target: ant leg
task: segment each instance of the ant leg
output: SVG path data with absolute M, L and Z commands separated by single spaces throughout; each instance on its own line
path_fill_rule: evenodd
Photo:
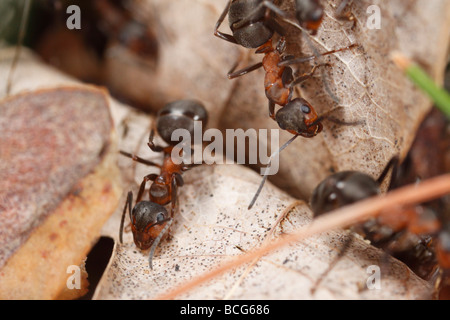
M 136 201 L 136 203 L 140 202 L 142 198 L 145 188 L 147 182 L 150 181 L 154 181 L 157 177 L 159 175 L 155 174 L 150 174 L 146 176 L 145 175 L 141 183 Z
M 331 65 L 327 63 L 323 63 L 323 64 L 314 65 L 310 72 L 304 74 L 298 77 L 292 81 L 289 85 L 290 89 L 291 88 L 304 81 L 312 77 L 318 67 L 323 66 L 329 66 Z
M 257 191 L 254 196 L 248 207 L 248 211 L 252 208 L 256 201 L 264 185 L 266 180 L 267 180 L 268 174 L 270 170 L 266 170 L 266 171 L 260 184 Z M 284 149 L 300 135 L 298 133 L 291 138 L 278 150 L 273 153 L 270 157 L 267 166 L 270 167 L 271 161 L 272 158 L 278 154 Z
M 270 99 L 268 103 L 269 115 L 272 119 L 276 121 L 275 116 L 275 103 L 272 101 Z
M 182 186 L 184 185 L 184 181 L 182 177 L 179 173 L 175 173 L 172 177 L 171 182 L 171 217 L 173 217 L 175 209 L 177 205 L 177 192 L 178 186 Z
M 224 9 L 224 10 L 216 23 L 214 30 L 214 35 L 226 41 L 237 44 L 237 42 L 234 36 L 220 32 L 218 29 L 222 23 L 225 17 L 228 13 L 229 9 L 231 5 L 232 0 L 230 0 Z
M 130 219 L 131 219 L 131 213 L 132 207 L 133 195 L 132 191 L 129 191 L 127 197 L 127 198 L 123 211 L 120 225 L 119 236 L 119 240 L 122 245 L 123 241 L 123 232 L 125 215 L 127 207 L 128 207 Z
M 174 179 L 175 181 L 177 186 L 180 187 L 182 187 L 184 185 L 184 181 L 181 175 L 182 174 L 176 173 L 175 172 Z
M 162 152 L 164 151 L 164 147 L 159 146 L 155 145 L 153 141 L 154 135 L 154 130 L 153 128 L 150 132 L 149 138 L 149 142 L 147 143 L 150 149 L 155 152 Z
M 238 61 L 231 69 L 228 73 L 227 75 L 229 79 L 233 79 L 241 76 L 258 69 L 262 67 L 263 66 L 262 62 L 257 63 L 251 66 L 246 67 L 240 70 L 234 72 L 238 64 Z
M 354 237 L 352 233 L 347 237 L 347 238 L 340 249 L 339 253 L 338 254 L 334 260 L 330 263 L 326 271 L 319 277 L 314 285 L 311 289 L 311 294 L 314 294 L 320 284 L 325 278 L 328 273 L 334 268 L 341 258 L 342 258 L 349 248 L 354 239 Z
M 17 45 L 13 59 L 11 67 L 8 74 L 6 91 L 6 95 L 9 95 L 11 89 L 12 83 L 12 77 L 18 61 L 20 56 L 22 46 L 25 35 L 26 29 L 27 28 L 29 12 L 30 12 L 31 0 L 25 0 L 24 6 L 23 8 L 20 26 Z
M 147 165 L 151 166 L 155 166 L 159 168 L 161 168 L 161 166 L 160 165 L 153 162 L 152 161 L 141 158 L 140 157 L 129 153 L 124 151 L 120 150 L 120 154 L 121 154 L 128 157 L 137 162 Z
M 359 46 L 358 44 L 351 44 L 349 46 L 337 49 L 322 53 L 319 54 L 319 56 L 313 55 L 303 57 L 295 58 L 291 58 L 290 56 L 286 58 L 282 61 L 278 63 L 278 66 L 284 66 L 288 65 L 301 63 L 305 62 L 310 61 L 319 57 L 332 54 L 343 51 L 349 50 Z

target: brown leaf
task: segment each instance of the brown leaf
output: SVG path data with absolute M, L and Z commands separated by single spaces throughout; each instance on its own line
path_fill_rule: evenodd
M 69 265 L 79 265 L 99 234 L 99 230 L 114 209 L 120 192 L 116 163 L 116 152 L 107 97 L 104 91 L 95 88 L 77 87 L 60 87 L 52 89 L 28 92 L 8 97 L 1 102 L 0 115 L 0 128 L 2 132 L 0 139 L 0 176 L 2 183 L 0 190 L 0 258 L 1 278 L 0 295 L 4 298 L 35 298 L 42 299 L 55 298 L 64 286 L 68 276 L 66 270 Z
M 341 104 L 335 103 L 323 88 L 322 73 L 305 83 L 301 93 L 322 113 L 336 108 L 335 115 L 346 120 L 366 120 L 363 126 L 341 127 L 325 122 L 325 132 L 313 139 L 299 139 L 284 152 L 281 159 L 280 186 L 306 199 L 319 180 L 332 170 L 341 170 L 349 167 L 377 174 L 391 155 L 398 152 L 405 155 L 418 123 L 430 105 L 389 62 L 389 51 L 396 49 L 421 60 L 436 77 L 444 61 L 444 46 L 448 41 L 448 21 L 441 12 L 448 12 L 448 2 L 436 0 L 433 4 L 418 0 L 410 3 L 400 2 L 380 3 L 384 23 L 381 30 L 370 32 L 364 28 L 368 1 L 355 2 L 352 8 L 358 22 L 355 30 L 351 30 L 351 25 L 334 19 L 332 6 L 337 2 L 326 0 L 327 14 L 322 30 L 311 42 L 322 51 L 347 45 L 351 42 L 359 43 L 363 49 L 340 53 L 323 59 L 332 63 L 333 67 L 325 70 L 325 78 Z M 236 166 L 200 167 L 185 174 L 186 185 L 180 190 L 180 207 L 171 231 L 172 239 L 162 242 L 156 254 L 153 272 L 148 269 L 147 253 L 136 249 L 128 232 L 124 245 L 116 245 L 116 253 L 96 293 L 96 298 L 152 298 L 236 255 L 260 245 L 309 222 L 311 213 L 307 205 L 294 199 L 267 183 L 253 211 L 245 209 L 259 182 L 258 176 L 246 169 Z M 111 73 L 116 73 L 114 89 L 128 83 L 129 92 L 158 108 L 165 102 L 181 98 L 197 98 L 204 102 L 211 117 L 210 127 L 277 128 L 276 124 L 267 117 L 267 100 L 264 95 L 262 72 L 254 72 L 235 81 L 226 80 L 226 72 L 239 56 L 248 54 L 249 62 L 260 59 L 250 51 L 218 39 L 212 35 L 213 27 L 226 2 L 183 1 L 171 2 L 155 0 L 142 2 L 142 14 L 151 9 L 157 13 L 161 39 L 158 66 L 146 69 L 145 64 L 113 56 Z M 363 290 L 367 279 L 366 267 L 381 262 L 385 254 L 358 239 L 321 285 L 314 296 L 309 290 L 333 260 L 347 234 L 341 231 L 334 231 L 291 246 L 258 260 L 254 264 L 239 268 L 186 294 L 183 298 L 318 298 L 428 298 L 429 285 L 415 276 L 401 263 L 391 260 L 382 292 Z M 121 149 L 158 160 L 158 155 L 149 153 L 145 143 L 152 120 L 123 108 L 115 108 L 112 115 L 118 128 Z M 28 60 L 22 60 L 13 85 L 13 91 L 46 83 L 47 68 L 37 64 L 42 71 L 29 74 L 26 64 L 36 64 Z M 119 158 L 119 164 L 130 184 L 123 187 L 133 190 L 152 169 L 134 164 L 129 158 Z M 310 48 L 296 28 L 292 26 L 289 41 L 291 53 L 306 54 Z M 117 240 L 119 222 L 124 202 L 123 198 L 112 219 L 105 224 L 103 233 Z M 292 2 L 283 3 L 283 8 L 292 6 Z M 410 41 L 413 34 L 420 41 Z M 62 76 L 63 81 L 73 81 Z

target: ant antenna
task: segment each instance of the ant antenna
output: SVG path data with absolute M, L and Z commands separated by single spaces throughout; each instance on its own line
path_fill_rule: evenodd
M 161 240 L 163 236 L 167 231 L 173 222 L 173 220 L 172 218 L 168 218 L 168 219 L 163 220 L 154 224 L 155 225 L 157 224 L 161 224 L 167 221 L 167 223 L 166 225 L 155 239 L 150 250 L 149 259 L 149 265 L 150 269 L 154 269 L 152 267 L 152 259 L 154 255 L 156 248 Z
M 268 174 L 266 173 L 270 170 L 266 170 L 266 171 L 260 184 L 257 191 L 248 207 L 248 211 L 249 210 L 252 208 L 256 201 L 263 187 L 266 180 L 267 180 Z M 268 165 L 269 167 L 271 163 L 271 159 L 278 154 L 284 149 L 300 135 L 298 134 L 296 134 L 285 143 L 280 149 L 276 151 L 271 155 L 269 159 Z
M 9 95 L 11 89 L 12 81 L 12 76 L 17 64 L 17 62 L 19 58 L 22 46 L 25 35 L 31 3 L 31 0 L 25 0 L 24 6 L 23 8 L 20 26 L 18 37 L 17 45 L 13 59 L 13 60 L 8 76 L 7 81 L 6 94 Z

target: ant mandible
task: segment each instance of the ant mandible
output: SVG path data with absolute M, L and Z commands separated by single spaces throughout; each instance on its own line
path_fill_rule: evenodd
M 378 217 L 355 228 L 373 243 L 386 243 L 391 239 L 398 239 L 397 232 L 405 232 L 421 236 L 430 235 L 437 240 L 435 251 L 439 265 L 443 273 L 450 272 L 450 218 L 444 214 L 440 215 L 428 205 L 418 205 L 413 207 L 401 208 L 392 211 L 379 213 Z M 318 216 L 333 210 L 380 194 L 380 186 L 391 169 L 390 187 L 396 175 L 399 161 L 398 157 L 392 157 L 377 180 L 364 173 L 356 171 L 342 171 L 329 176 L 320 183 L 313 191 L 310 202 L 314 217 Z M 344 245 L 335 262 L 343 255 L 353 238 L 351 236 Z M 326 273 L 332 269 L 332 263 Z M 323 279 L 323 276 L 315 286 Z
M 162 139 L 169 145 L 165 147 L 156 145 L 153 143 L 154 130 L 151 130 L 148 145 L 153 152 L 162 152 L 164 156 L 163 164 L 161 165 L 121 150 L 121 154 L 143 164 L 160 168 L 160 174 L 149 174 L 144 177 L 140 186 L 134 207 L 132 208 L 133 194 L 130 190 L 127 196 L 127 200 L 123 210 L 120 227 L 119 240 L 123 244 L 123 231 L 125 215 L 128 207 L 128 212 L 131 223 L 131 228 L 135 245 L 142 250 L 151 248 L 149 256 L 149 265 L 152 270 L 152 257 L 159 243 L 167 233 L 172 223 L 177 199 L 177 189 L 185 184 L 181 173 L 197 165 L 195 164 L 175 163 L 172 158 L 172 152 L 178 152 L 177 143 L 171 139 L 174 130 L 180 128 L 187 129 L 192 137 L 194 133 L 194 121 L 200 121 L 205 125 L 207 121 L 207 113 L 204 107 L 200 102 L 192 100 L 180 100 L 168 104 L 159 111 L 156 122 L 157 131 Z M 149 190 L 149 201 L 142 200 L 146 185 L 148 181 L 153 181 Z M 170 203 L 172 205 L 169 213 L 165 207 Z

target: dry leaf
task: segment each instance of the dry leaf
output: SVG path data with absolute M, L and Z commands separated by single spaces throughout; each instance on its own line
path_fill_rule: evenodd
M 325 122 L 325 132 L 313 139 L 299 139 L 283 153 L 277 182 L 292 193 L 307 198 L 316 184 L 332 170 L 359 169 L 377 175 L 393 153 L 405 154 L 413 138 L 415 130 L 430 104 L 401 74 L 389 61 L 389 54 L 394 48 L 420 60 L 437 79 L 443 67 L 448 39 L 448 23 L 449 3 L 442 0 L 428 1 L 418 0 L 410 2 L 376 2 L 382 9 L 383 28 L 372 33 L 365 29 L 367 1 L 355 1 L 351 8 L 358 21 L 355 30 L 351 30 L 351 24 L 335 20 L 332 12 L 336 1 L 325 1 L 327 13 L 321 32 L 310 40 L 321 52 L 357 42 L 362 49 L 337 54 L 323 59 L 332 63 L 333 67 L 325 70 L 325 78 L 341 103 L 336 104 L 324 88 L 321 74 L 307 81 L 302 88 L 302 93 L 322 113 L 336 108 L 335 115 L 348 121 L 365 119 L 364 126 L 342 127 Z M 259 182 L 258 175 L 238 166 L 200 167 L 185 174 L 186 185 L 180 190 L 180 207 L 171 230 L 172 239 L 162 242 L 154 260 L 154 271 L 148 269 L 147 252 L 138 251 L 127 232 L 124 245 L 116 244 L 114 256 L 96 292 L 96 298 L 152 298 L 238 254 L 251 249 L 310 222 L 311 212 L 305 203 L 298 202 L 268 183 L 253 211 L 246 208 Z M 116 89 L 125 84 L 138 99 L 157 108 L 166 102 L 181 98 L 196 98 L 204 102 L 211 116 L 210 127 L 277 128 L 276 124 L 267 117 L 267 100 L 264 95 L 262 70 L 233 81 L 226 80 L 226 72 L 240 56 L 249 57 L 248 63 L 260 59 L 250 51 L 214 37 L 211 31 L 227 1 L 181 1 L 173 2 L 154 0 L 136 3 L 142 14 L 153 10 L 157 12 L 161 38 L 158 65 L 146 69 L 145 64 L 112 55 L 109 72 L 118 74 L 110 84 Z M 310 289 L 333 260 L 347 234 L 342 231 L 333 231 L 290 246 L 235 270 L 180 297 L 183 298 L 217 299 L 221 298 L 260 299 L 337 298 L 410 298 L 429 298 L 430 286 L 413 274 L 402 264 L 392 259 L 381 291 L 365 290 L 368 265 L 379 265 L 385 255 L 358 238 L 312 296 Z M 145 145 L 152 119 L 112 105 L 114 122 L 118 128 L 120 149 L 159 160 Z M 14 78 L 13 92 L 44 85 L 54 85 L 53 80 L 43 80 L 50 71 L 32 59 L 22 59 Z M 134 164 L 130 159 L 123 157 L 118 160 L 127 182 L 123 188 L 135 190 L 142 177 L 154 169 Z M 289 33 L 290 52 L 304 55 L 311 49 L 296 28 L 291 25 Z M 123 198 L 112 219 L 105 224 L 103 234 L 112 236 L 117 242 L 119 221 L 124 202 Z M 40 71 L 30 74 L 26 69 L 33 64 Z M 58 74 L 58 82 L 74 81 Z M 281 3 L 283 8 L 292 8 L 292 1 Z M 287 140 L 288 135 L 282 135 L 282 140 Z M 412 35 L 418 39 L 411 42 Z
M 148 269 L 147 252 L 142 252 L 133 245 L 130 233 L 125 234 L 125 245 L 116 245 L 114 255 L 95 294 L 96 299 L 111 298 L 151 298 L 166 292 L 189 277 L 200 274 L 232 256 L 242 254 L 241 249 L 249 250 L 275 238 L 282 232 L 288 232 L 310 221 L 311 212 L 305 203 L 297 201 L 269 184 L 264 189 L 258 204 L 249 212 L 247 206 L 260 180 L 259 176 L 248 169 L 234 165 L 197 168 L 185 174 L 186 186 L 180 189 L 180 208 L 171 232 L 172 239 L 161 243 L 154 260 L 154 272 Z M 287 248 L 265 257 L 253 265 L 240 268 L 211 283 L 187 294 L 182 298 L 249 298 L 248 294 L 254 294 L 256 289 L 246 290 L 254 285 L 266 285 L 265 289 L 257 291 L 257 297 L 264 298 L 372 298 L 427 298 L 430 286 L 409 271 L 403 264 L 393 259 L 383 293 L 363 289 L 368 276 L 365 269 L 372 264 L 378 264 L 384 256 L 383 252 L 358 239 L 321 285 L 314 296 L 309 292 L 311 287 L 337 254 L 346 233 L 333 231 Z M 150 118 L 114 102 L 111 106 L 112 115 L 119 139 L 119 148 L 158 161 L 160 155 L 151 152 L 146 145 L 152 122 Z M 117 242 L 119 227 L 126 191 L 130 189 L 136 189 L 143 176 L 155 169 L 139 165 L 125 157 L 119 157 L 119 166 L 124 175 L 123 196 L 112 218 L 105 223 L 102 234 L 110 236 Z M 41 77 L 46 78 L 45 67 L 27 55 L 25 66 L 42 70 Z M 18 77 L 12 88 L 26 89 L 26 78 Z M 278 280 L 282 284 L 288 281 L 283 291 L 273 289 Z M 116 277 L 120 277 L 124 286 L 117 286 Z M 130 283 L 141 290 L 127 290 Z M 66 77 L 61 76 L 53 81 L 67 81 Z M 123 275 L 123 266 L 130 269 Z M 18 75 L 23 72 L 19 63 Z M 155 280 L 162 285 L 155 287 Z
M 311 222 L 312 213 L 306 203 L 297 201 L 269 184 L 264 189 L 259 203 L 251 210 L 246 209 L 260 181 L 260 177 L 256 173 L 237 165 L 216 165 L 196 168 L 184 174 L 185 184 L 179 191 L 179 209 L 176 214 L 175 221 L 171 228 L 171 239 L 161 243 L 153 260 L 153 271 L 148 268 L 148 251 L 136 249 L 130 232 L 124 233 L 124 244 L 118 244 L 119 224 L 125 199 L 103 230 L 103 235 L 112 237 L 116 242 L 113 256 L 96 290 L 94 299 L 151 299 L 168 292 L 175 287 L 212 269 L 231 258 L 258 247 L 268 241 L 273 241 L 283 233 L 288 233 Z M 390 258 L 388 271 L 383 274 L 383 290 L 366 290 L 366 282 L 369 276 L 366 269 L 372 265 L 381 266 L 386 255 L 380 250 L 372 247 L 361 239 L 355 239 L 350 249 L 326 277 L 313 295 L 310 291 L 337 255 L 348 234 L 343 231 L 332 231 L 292 245 L 232 271 L 178 297 L 182 299 L 399 299 L 428 298 L 431 289 L 428 283 L 420 279 L 401 263 Z M 127 135 L 121 144 L 121 149 L 141 155 L 156 162 L 161 160 L 159 155 L 150 151 L 146 143 L 151 120 L 131 112 L 127 120 Z M 134 173 L 130 188 L 135 192 L 144 175 L 153 172 L 153 168 L 138 164 L 123 156 L 119 163 L 125 173 Z
M 7 97 L 0 102 L 0 127 L 2 132 L 0 146 L 0 176 L 3 182 L 0 188 L 0 269 L 0 296 L 4 299 L 55 299 L 65 287 L 68 276 L 67 269 L 69 265 L 79 265 L 99 236 L 99 230 L 116 207 L 121 190 L 120 179 L 115 162 L 116 157 L 115 138 L 109 111 L 108 98 L 104 91 L 91 87 L 59 87 L 51 89 L 30 91 Z M 38 70 L 31 67 L 28 71 L 32 74 Z

